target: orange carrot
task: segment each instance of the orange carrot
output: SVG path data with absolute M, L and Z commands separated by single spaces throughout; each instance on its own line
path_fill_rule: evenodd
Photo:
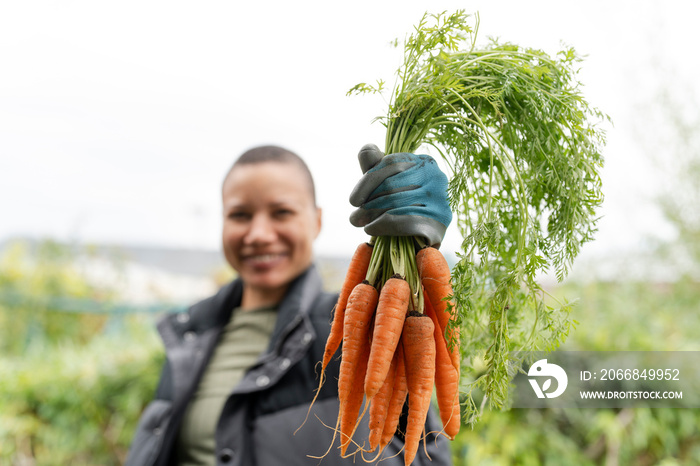
M 453 365 L 444 336 L 440 331 L 436 315 L 429 300 L 425 299 L 425 314 L 431 318 L 435 326 L 434 333 L 434 337 L 436 348 L 435 386 L 437 401 L 444 432 L 449 439 L 453 440 L 459 431 L 461 426 L 459 391 L 459 373 Z
M 370 432 L 369 437 L 369 441 L 370 451 L 374 451 L 380 443 L 382 434 L 388 413 L 388 409 L 394 388 L 394 384 L 396 372 L 397 362 L 399 352 L 395 351 L 391 361 L 389 370 L 382 386 L 372 400 L 369 410 L 369 414 L 370 418 L 369 423 Z
M 362 403 L 363 395 L 362 391 L 363 385 L 358 382 L 364 380 L 369 352 L 371 321 L 377 305 L 378 295 L 377 289 L 365 281 L 355 287 L 349 297 L 346 312 L 343 333 L 343 342 L 338 387 L 340 405 L 339 410 L 339 418 L 341 437 L 341 453 L 345 455 L 356 426 L 356 422 Z
M 341 455 L 346 456 L 347 450 L 352 441 L 352 437 L 359 422 L 360 412 L 364 397 L 362 383 L 351 382 L 345 402 L 341 407 L 339 412 L 341 440 Z M 355 375 L 355 380 L 361 380 L 366 372 L 369 352 L 369 344 L 366 344 L 361 347 L 359 352 Z
M 404 356 L 403 343 L 399 342 L 395 355 L 396 364 L 392 394 L 387 407 L 387 413 L 385 423 L 383 428 L 379 446 L 382 451 L 385 446 L 389 444 L 397 430 L 400 417 L 402 413 L 408 392 L 408 388 L 406 378 L 406 369 Z
M 427 247 L 419 250 L 416 256 L 416 263 L 423 287 L 430 298 L 439 321 L 441 331 L 445 331 L 448 322 L 450 318 L 450 314 L 447 308 L 447 302 L 442 299 L 452 295 L 451 274 L 449 266 L 441 252 L 433 247 Z
M 330 333 L 327 339 L 322 364 L 322 372 L 324 371 L 343 339 L 343 334 L 344 316 L 349 296 L 354 288 L 365 279 L 373 248 L 369 243 L 361 243 L 357 248 L 352 258 L 345 277 L 335 308 L 333 321 Z
M 326 342 L 319 381 L 318 389 L 309 407 L 306 418 L 297 431 L 304 425 L 325 381 L 325 370 L 331 359 L 338 349 L 343 338 L 344 317 L 349 298 L 355 287 L 363 281 L 366 275 L 372 253 L 373 247 L 368 243 L 361 243 L 357 248 L 352 258 L 346 274 L 344 282 L 334 309 L 334 316 L 329 335 Z
M 381 290 L 375 316 L 375 323 L 366 377 L 364 381 L 364 389 L 366 397 L 371 400 L 380 389 L 387 375 L 398 343 L 400 338 L 409 303 L 411 291 L 408 282 L 399 276 L 395 276 L 386 281 Z
M 452 296 L 451 272 L 446 260 L 440 251 L 433 247 L 427 247 L 420 250 L 416 256 L 416 263 L 426 297 L 430 302 L 436 314 L 441 333 L 446 336 L 451 355 L 453 365 L 459 373 L 460 367 L 459 338 L 459 327 L 448 325 L 449 321 L 455 317 L 449 310 L 448 303 L 454 305 L 447 299 Z M 451 311 L 454 312 L 454 306 Z
M 430 318 L 419 313 L 411 312 L 406 319 L 402 336 L 406 369 L 406 375 L 409 395 L 408 399 L 409 405 L 407 427 L 405 435 L 405 446 L 404 457 L 405 465 L 409 465 L 415 457 L 420 441 L 430 406 L 435 374 L 435 355 L 434 324 Z

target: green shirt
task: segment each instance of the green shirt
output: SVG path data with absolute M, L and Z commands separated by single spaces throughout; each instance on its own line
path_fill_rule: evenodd
M 223 332 L 185 413 L 178 438 L 176 449 L 178 464 L 182 466 L 203 465 L 215 465 L 215 432 L 217 423 L 224 404 L 234 387 L 239 383 L 247 369 L 252 366 L 267 348 L 277 317 L 277 307 L 264 307 L 250 310 L 235 309 L 229 323 L 224 327 Z

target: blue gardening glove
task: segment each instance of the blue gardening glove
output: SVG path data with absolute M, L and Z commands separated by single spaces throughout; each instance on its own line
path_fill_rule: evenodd
M 350 223 L 357 227 L 364 227 L 364 231 L 371 236 L 423 236 L 429 245 L 439 247 L 452 218 L 452 214 L 447 195 L 448 180 L 433 158 L 427 155 L 417 155 L 409 153 L 398 153 L 385 156 L 375 145 L 370 144 L 363 147 L 358 156 L 364 174 L 353 190 L 350 196 L 350 204 L 359 208 L 350 215 Z

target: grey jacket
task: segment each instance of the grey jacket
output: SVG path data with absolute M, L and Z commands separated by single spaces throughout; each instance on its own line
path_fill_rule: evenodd
M 326 381 L 309 413 L 309 407 L 318 385 L 317 364 L 321 359 L 330 327 L 330 316 L 338 295 L 323 292 L 320 276 L 313 266 L 294 281 L 279 308 L 277 321 L 268 349 L 248 371 L 226 401 L 216 430 L 217 464 L 244 466 L 346 465 L 363 463 L 361 458 L 341 458 L 338 450 L 339 440 L 337 436 L 331 449 L 338 410 L 337 389 L 338 357 L 328 366 Z M 237 280 L 225 286 L 215 295 L 194 305 L 185 313 L 168 315 L 159 322 L 158 329 L 165 345 L 166 360 L 155 398 L 142 413 L 127 461 L 128 466 L 173 465 L 172 454 L 185 408 L 198 383 L 223 328 L 229 320 L 233 309 L 240 303 L 243 283 Z M 413 464 L 439 466 L 451 464 L 449 446 L 444 439 L 429 436 L 425 444 L 433 461 L 428 461 L 421 447 Z M 399 434 L 386 449 L 383 458 L 394 455 L 404 445 Z M 427 432 L 440 430 L 440 425 L 431 411 L 426 426 Z M 403 455 L 381 461 L 384 466 L 403 465 Z M 367 439 L 367 428 L 364 422 L 354 438 Z M 324 455 L 328 449 L 328 454 L 320 461 L 316 458 Z

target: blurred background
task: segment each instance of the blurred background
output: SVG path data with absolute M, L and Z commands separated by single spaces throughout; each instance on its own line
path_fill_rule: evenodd
M 350 255 L 365 234 L 349 225 L 349 194 L 360 175 L 355 153 L 367 142 L 383 144 L 383 127 L 371 120 L 385 113 L 386 103 L 378 96 L 346 97 L 346 91 L 358 82 L 391 81 L 402 55 L 390 42 L 403 39 L 424 13 L 462 8 L 480 15 L 479 44 L 491 37 L 554 54 L 569 45 L 585 57 L 578 72 L 586 100 L 610 116 L 603 174 L 605 198 L 595 242 L 587 244 L 564 283 L 541 277 L 552 293 L 579 300 L 572 316 L 579 322 L 562 349 L 678 351 L 700 351 L 700 67 L 694 53 L 700 38 L 695 24 L 700 8 L 691 2 L 421 1 L 289 2 L 260 0 L 243 5 L 232 2 L 5 2 L 0 5 L 0 409 L 0 463 L 15 465 L 54 464 L 122 464 L 141 408 L 151 399 L 163 355 L 153 324 L 164 311 L 181 309 L 208 295 L 233 276 L 219 255 L 220 184 L 235 156 L 257 144 L 279 144 L 303 155 L 315 177 L 325 223 L 315 251 L 329 289 L 336 289 Z M 520 410 L 488 412 L 452 444 L 456 464 L 700 464 L 700 414 L 694 410 L 637 408 L 613 410 Z M 441 249 L 448 254 L 460 248 L 458 231 L 450 230 Z

